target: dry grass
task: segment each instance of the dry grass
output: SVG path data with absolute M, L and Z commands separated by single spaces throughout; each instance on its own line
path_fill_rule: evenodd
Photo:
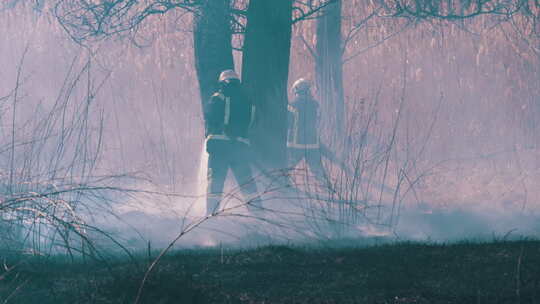
M 142 294 L 141 303 L 537 303 L 540 284 L 540 245 L 537 241 L 495 242 L 488 243 L 426 244 L 409 243 L 359 248 L 295 248 L 280 246 L 271 246 L 248 250 L 226 250 L 222 252 L 217 249 L 185 250 L 166 257 L 150 276 Z M 15 286 L 22 286 L 13 299 L 17 303 L 92 303 L 129 303 L 134 300 L 144 269 L 144 262 L 139 259 L 139 266 L 128 262 L 115 261 L 107 268 L 102 264 L 69 262 L 60 258 L 44 259 L 31 258 L 19 263 L 13 272 L 4 276 L 0 296 L 5 299 Z M 6 263 L 14 265 L 15 260 Z

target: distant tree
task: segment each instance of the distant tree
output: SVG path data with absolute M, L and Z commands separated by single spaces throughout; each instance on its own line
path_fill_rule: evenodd
M 316 30 L 316 44 L 314 48 L 310 48 L 314 57 L 316 81 L 321 101 L 325 109 L 330 112 L 327 117 L 332 121 L 338 133 L 342 131 L 344 119 L 343 64 L 367 50 L 394 36 L 395 32 L 348 58 L 342 58 L 348 43 L 353 40 L 360 29 L 364 27 L 371 18 L 379 16 L 408 19 L 410 21 L 407 25 L 417 22 L 426 21 L 433 19 L 455 21 L 476 17 L 482 15 L 492 15 L 502 21 L 516 13 L 531 15 L 531 6 L 540 7 L 538 1 L 519 0 L 513 1 L 488 0 L 482 1 L 459 1 L 423 0 L 419 1 L 405 0 L 382 0 L 374 1 L 369 4 L 372 8 L 372 12 L 352 12 L 358 15 L 364 14 L 365 17 L 353 23 L 351 28 L 347 29 L 344 36 L 342 30 L 342 17 L 343 1 L 351 4 L 356 1 L 337 0 L 322 9 L 317 17 Z M 366 5 L 355 5 L 356 9 L 366 9 Z
M 342 0 L 277 0 L 273 1 L 253 0 L 155 0 L 151 1 L 121 0 L 90 2 L 82 0 L 58 0 L 56 6 L 56 14 L 61 23 L 75 41 L 82 43 L 112 35 L 136 32 L 139 26 L 150 16 L 165 14 L 175 9 L 183 9 L 194 13 L 193 31 L 195 55 L 195 68 L 197 72 L 202 102 L 208 98 L 214 88 L 215 80 L 219 71 L 233 66 L 231 36 L 239 33 L 241 42 L 237 49 L 243 52 L 242 69 L 244 82 L 255 103 L 259 106 L 259 122 L 254 142 L 260 157 L 276 167 L 285 164 L 285 135 L 286 125 L 285 116 L 290 50 L 291 26 L 295 23 L 306 19 L 319 18 L 317 26 L 317 44 L 314 51 L 316 55 L 316 79 L 323 103 L 335 112 L 335 120 L 338 132 L 343 128 L 344 114 L 344 97 L 342 79 L 343 50 L 348 38 L 341 35 L 341 20 Z M 370 17 L 375 15 L 396 18 L 406 18 L 412 23 L 429 19 L 460 20 L 488 14 L 503 19 L 515 13 L 526 12 L 529 7 L 539 5 L 537 1 L 519 0 L 514 1 L 492 0 L 477 1 L 407 0 L 378 0 L 373 3 L 379 7 Z
M 249 6 L 247 14 L 248 24 L 245 35 L 244 46 L 243 67 L 242 72 L 245 85 L 249 94 L 255 98 L 254 100 L 260 112 L 267 119 L 261 119 L 254 138 L 259 154 L 273 165 L 285 164 L 286 157 L 285 148 L 287 124 L 286 125 L 287 91 L 291 40 L 292 10 L 292 1 L 288 0 L 271 1 L 261 0 L 251 0 Z
M 195 67 L 198 77 L 202 104 L 208 98 L 213 90 L 219 71 L 233 66 L 231 39 L 231 33 L 241 34 L 244 45 L 237 48 L 243 52 L 242 68 L 244 84 L 258 107 L 258 126 L 254 140 L 255 147 L 268 166 L 285 166 L 286 136 L 286 119 L 287 89 L 290 52 L 291 26 L 295 23 L 309 18 L 335 0 L 313 1 L 306 3 L 302 1 L 284 0 L 269 1 L 255 0 L 250 1 L 246 8 L 245 1 L 217 0 L 188 0 L 148 1 L 143 3 L 135 0 L 120 0 L 91 3 L 81 0 L 59 0 L 56 5 L 56 16 L 74 41 L 85 44 L 108 36 L 135 32 L 145 19 L 154 15 L 162 15 L 174 9 L 183 9 L 194 13 L 193 31 L 195 58 Z
M 234 68 L 231 39 L 232 37 L 230 6 L 231 8 L 231 0 L 201 0 L 197 12 L 194 16 L 193 27 L 193 33 L 195 69 L 197 73 L 201 100 L 203 104 L 210 99 L 211 94 L 216 90 L 216 81 L 221 71 Z
M 323 9 L 320 16 L 317 21 L 316 30 L 315 64 L 316 80 L 318 91 L 323 107 L 326 111 L 334 114 L 331 120 L 337 134 L 343 133 L 344 119 L 344 102 L 342 50 L 343 46 L 342 29 L 341 23 L 342 15 L 342 0 L 338 0 Z

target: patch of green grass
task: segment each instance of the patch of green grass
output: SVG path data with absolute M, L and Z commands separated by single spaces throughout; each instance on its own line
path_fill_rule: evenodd
M 364 247 L 328 248 L 269 246 L 247 250 L 184 250 L 171 253 L 162 260 L 151 274 L 144 288 L 141 303 L 536 303 L 540 302 L 540 242 L 531 240 L 482 243 L 465 242 L 453 244 L 433 244 L 403 243 Z M 29 259 L 20 264 L 0 281 L 0 301 L 20 287 L 11 299 L 11 303 L 133 303 L 148 262 L 143 258 L 134 261 L 114 261 L 106 265 L 102 263 L 55 259 Z

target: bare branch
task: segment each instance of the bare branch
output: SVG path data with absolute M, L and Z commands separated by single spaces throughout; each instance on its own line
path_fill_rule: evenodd
M 354 25 L 348 32 L 343 39 L 342 44 L 342 53 L 345 51 L 347 46 L 349 42 L 355 38 L 360 29 L 364 27 L 370 19 L 371 19 L 376 16 L 378 12 L 383 8 L 379 7 L 372 12 L 366 17 L 355 23 Z
M 311 45 L 307 42 L 302 34 L 301 35 L 300 33 L 299 38 L 303 43 L 306 47 L 314 59 L 315 57 L 316 59 L 317 55 L 315 51 Z
M 479 0 L 457 1 L 452 0 L 448 1 L 434 0 L 394 0 L 390 3 L 384 0 L 383 1 L 390 15 L 396 17 L 403 17 L 419 19 L 433 19 L 431 18 L 450 20 L 456 20 L 472 18 L 481 15 L 487 14 L 509 16 L 519 11 L 528 0 L 507 1 L 503 0 Z
M 297 1 L 294 3 L 300 4 L 293 7 L 293 12 L 295 16 L 292 21 L 292 24 L 303 21 L 308 20 L 326 7 L 341 0 L 321 0 L 318 4 L 314 5 L 312 0 L 307 3 L 301 1 Z
M 353 54 L 343 60 L 344 64 L 348 62 L 362 54 L 372 49 L 377 47 L 385 42 L 390 39 L 400 34 L 406 30 L 412 23 L 413 22 L 409 22 L 397 31 L 394 32 L 373 44 L 363 48 L 357 51 Z
M 199 2 L 192 0 L 158 0 L 147 3 L 142 3 L 136 0 L 124 0 L 104 1 L 96 2 L 84 0 L 60 0 L 56 5 L 54 10 L 55 16 L 74 41 L 81 43 L 90 40 L 98 40 L 109 36 L 136 31 L 142 22 L 151 15 L 162 15 L 174 9 L 180 8 L 195 13 Z

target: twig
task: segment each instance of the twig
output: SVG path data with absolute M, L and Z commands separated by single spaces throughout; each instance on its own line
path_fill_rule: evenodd
M 516 292 L 515 290 L 516 296 L 517 304 L 521 304 L 521 268 L 524 251 L 524 245 L 522 244 L 520 249 L 520 253 L 518 257 L 516 269 L 516 278 L 515 276 L 516 282 Z

